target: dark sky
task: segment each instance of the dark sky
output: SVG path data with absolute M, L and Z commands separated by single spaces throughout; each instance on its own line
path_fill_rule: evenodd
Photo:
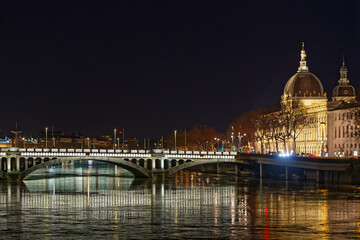
M 88 1 L 29 1 L 1 0 L 0 5 L 0 53 L 1 111 L 0 128 L 4 133 L 15 127 L 15 121 L 26 134 L 36 134 L 47 125 L 70 134 L 76 132 L 92 135 L 106 133 L 111 134 L 113 128 L 125 128 L 128 135 L 135 137 L 153 137 L 166 136 L 175 129 L 188 128 L 196 124 L 210 125 L 222 132 L 238 114 L 272 104 L 277 104 L 287 81 L 298 69 L 301 44 L 304 40 L 309 69 L 320 78 L 329 97 L 338 79 L 343 53 L 346 58 L 350 81 L 356 88 L 360 86 L 360 1 L 353 0 L 325 1 L 229 1 L 193 0 L 135 1 Z

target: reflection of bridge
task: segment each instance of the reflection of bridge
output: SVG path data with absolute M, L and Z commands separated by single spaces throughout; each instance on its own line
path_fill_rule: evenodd
M 106 162 L 121 166 L 135 175 L 135 177 L 145 177 L 150 178 L 158 174 L 164 174 L 168 177 L 178 171 L 199 165 L 222 163 L 235 163 L 236 152 L 222 152 L 176 151 L 172 151 L 154 150 L 150 151 L 140 150 L 131 150 L 95 149 L 47 149 L 3 148 L 0 152 L 1 161 L 0 174 L 0 179 L 19 180 L 24 178 L 32 172 L 40 168 L 59 163 L 67 163 L 79 160 L 94 160 Z

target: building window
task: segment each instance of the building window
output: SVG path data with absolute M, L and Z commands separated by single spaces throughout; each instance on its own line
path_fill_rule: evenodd
M 340 126 L 338 130 L 339 136 L 340 139 L 341 137 L 341 128 Z
M 355 143 L 355 148 L 357 148 L 357 143 Z
M 335 139 L 337 137 L 337 133 L 336 128 L 335 126 Z
M 336 143 L 334 148 L 336 149 L 337 146 Z
M 334 121 L 336 121 L 336 113 L 334 116 Z
M 350 148 L 352 149 L 353 148 L 353 144 L 350 144 Z
M 353 126 L 351 126 L 351 137 L 353 137 Z

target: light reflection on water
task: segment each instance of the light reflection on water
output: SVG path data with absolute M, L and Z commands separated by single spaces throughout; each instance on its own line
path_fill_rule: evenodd
M 0 239 L 20 238 L 27 239 L 55 239 L 72 238 L 76 239 L 97 238 L 106 239 L 110 238 L 147 239 L 199 239 L 223 238 L 228 239 L 345 239 L 359 237 L 360 198 L 358 187 L 335 185 L 324 186 L 313 183 L 303 183 L 230 177 L 183 172 L 170 179 L 164 181 L 138 180 L 128 177 L 128 171 L 109 165 L 94 165 L 90 167 L 86 165 L 58 168 L 42 169 L 29 176 L 22 185 L 0 182 Z

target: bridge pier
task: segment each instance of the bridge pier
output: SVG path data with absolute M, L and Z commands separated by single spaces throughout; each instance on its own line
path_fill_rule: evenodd
M 21 175 L 20 173 L 12 172 L 8 172 L 6 175 L 7 180 L 10 182 L 21 182 L 22 180 Z
M 154 159 L 150 160 L 152 161 L 152 170 L 156 169 L 156 160 Z
M 18 156 L 16 159 L 16 171 L 20 171 L 20 159 Z

